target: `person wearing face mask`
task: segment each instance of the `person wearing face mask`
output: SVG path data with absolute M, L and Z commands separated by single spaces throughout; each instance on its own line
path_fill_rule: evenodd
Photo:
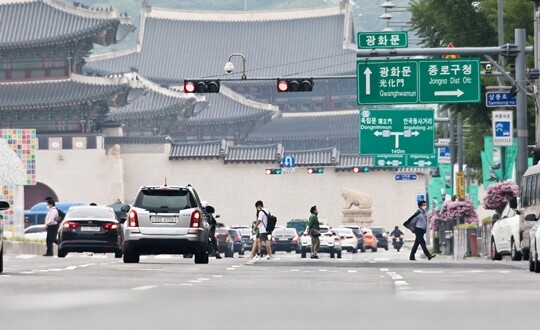
M 430 260 L 436 256 L 430 253 L 426 246 L 424 235 L 427 229 L 427 219 L 426 208 L 427 204 L 426 201 L 418 201 L 418 210 L 409 218 L 410 222 L 409 228 L 414 231 L 415 236 L 415 241 L 411 250 L 409 260 L 416 260 L 415 256 L 418 246 L 420 245 L 426 257 Z
M 318 259 L 317 253 L 319 249 L 320 243 L 320 238 L 319 240 L 320 232 L 320 227 L 318 219 L 318 211 L 316 206 L 312 206 L 310 210 L 311 214 L 308 221 L 308 225 L 307 229 L 308 233 L 311 237 L 311 259 Z

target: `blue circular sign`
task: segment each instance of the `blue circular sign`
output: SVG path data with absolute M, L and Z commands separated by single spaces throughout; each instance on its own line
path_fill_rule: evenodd
M 288 155 L 284 157 L 283 157 L 282 161 L 282 165 L 285 167 L 289 168 L 294 167 L 295 163 L 295 158 L 292 156 Z

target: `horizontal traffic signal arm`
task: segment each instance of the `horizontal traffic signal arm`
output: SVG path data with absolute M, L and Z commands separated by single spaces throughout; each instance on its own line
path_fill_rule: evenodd
M 278 78 L 277 80 L 276 87 L 278 92 L 311 92 L 313 89 L 314 82 L 313 78 L 293 78 L 289 79 L 283 78 Z

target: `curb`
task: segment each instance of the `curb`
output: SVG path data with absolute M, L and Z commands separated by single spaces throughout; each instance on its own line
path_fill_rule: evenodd
M 4 248 L 4 254 L 9 255 L 41 255 L 45 253 L 46 249 L 45 242 L 21 242 L 17 241 L 3 240 Z M 57 247 L 53 243 L 53 254 L 57 255 Z

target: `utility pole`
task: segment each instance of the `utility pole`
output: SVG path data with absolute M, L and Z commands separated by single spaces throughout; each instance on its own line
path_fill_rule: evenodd
M 519 183 L 528 166 L 528 148 L 527 105 L 526 76 L 525 55 L 526 29 L 515 29 L 515 43 L 517 47 L 517 55 L 515 58 L 515 83 L 517 87 L 516 103 L 517 103 L 516 113 L 517 121 L 517 127 L 518 149 L 516 162 L 517 172 L 517 182 Z

